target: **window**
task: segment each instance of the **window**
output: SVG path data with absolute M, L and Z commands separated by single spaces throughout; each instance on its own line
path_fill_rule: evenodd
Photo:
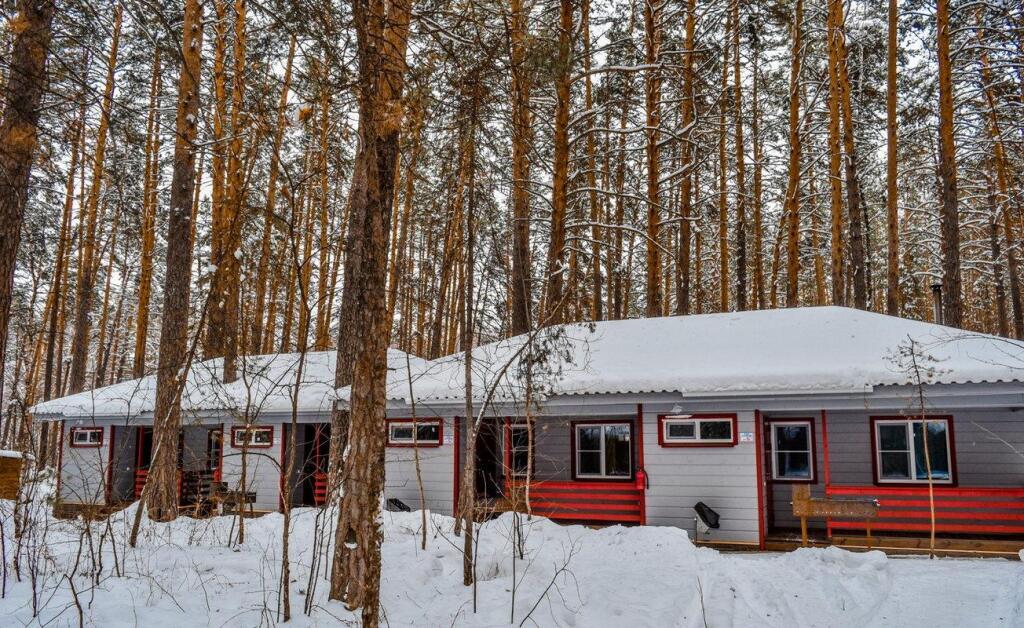
M 920 419 L 873 419 L 877 482 L 919 483 L 928 481 L 928 467 L 930 462 L 932 481 L 940 483 L 953 483 L 953 465 L 951 452 L 950 421 L 948 417 Z M 925 447 L 927 439 L 927 458 Z
M 436 447 L 442 444 L 442 431 L 441 420 L 432 420 L 414 421 L 408 420 L 388 421 L 388 434 L 387 445 L 393 447 Z
M 232 427 L 232 447 L 240 448 L 246 446 L 253 448 L 268 448 L 272 446 L 273 440 L 273 427 L 267 426 Z
M 70 445 L 77 448 L 100 447 L 103 442 L 103 427 L 72 427 L 70 431 Z
M 814 481 L 814 435 L 811 421 L 800 421 L 782 421 L 770 423 L 773 472 L 773 479 L 784 481 Z
M 508 441 L 510 450 L 509 457 L 509 462 L 511 475 L 515 477 L 526 476 L 529 467 L 530 457 L 529 451 L 530 447 L 530 439 L 529 430 L 527 425 L 518 425 L 514 424 L 509 426 L 508 433 Z
M 669 415 L 659 417 L 659 444 L 664 447 L 734 446 L 737 442 L 736 424 L 737 420 L 736 415 L 696 415 Z
M 207 444 L 207 453 L 208 467 L 211 471 L 215 471 L 219 469 L 222 456 L 223 434 L 222 429 L 212 429 L 208 431 Z
M 629 423 L 614 423 L 602 424 L 589 423 L 574 425 L 575 463 L 575 476 L 586 478 L 629 478 L 632 472 L 631 461 L 631 436 L 632 428 Z

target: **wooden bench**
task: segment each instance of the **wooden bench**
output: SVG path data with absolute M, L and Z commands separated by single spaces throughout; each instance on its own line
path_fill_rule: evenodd
M 812 498 L 810 494 L 810 486 L 806 484 L 794 484 L 792 494 L 792 503 L 793 515 L 801 520 L 801 540 L 803 548 L 808 546 L 808 533 L 807 520 L 811 518 L 832 519 L 830 518 L 860 519 L 864 521 L 869 548 L 871 544 L 871 530 L 872 522 L 879 516 L 879 501 L 872 499 L 857 498 L 853 499 Z

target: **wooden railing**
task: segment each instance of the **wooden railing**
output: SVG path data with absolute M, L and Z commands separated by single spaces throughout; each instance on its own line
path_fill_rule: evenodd
M 630 523 L 643 524 L 645 520 L 645 478 L 643 471 L 639 471 L 635 482 L 534 481 L 529 485 L 529 512 L 555 520 L 590 522 Z M 506 482 L 506 498 L 519 510 L 526 511 L 526 484 L 522 482 Z
M 134 497 L 137 501 L 140 498 L 148 477 L 148 469 L 136 469 L 135 476 Z M 180 500 L 182 491 L 182 475 L 179 469 L 177 476 L 177 491 Z
M 966 488 L 934 487 L 936 533 L 990 535 L 1024 535 L 1024 488 Z M 842 486 L 826 486 L 826 495 L 830 497 L 856 496 L 874 498 L 879 502 L 878 519 L 871 524 L 872 530 L 919 533 L 927 533 L 932 529 L 928 487 Z M 866 529 L 865 522 L 830 519 L 827 525 L 830 537 L 833 529 Z
M 327 473 L 317 472 L 313 476 L 313 495 L 315 506 L 321 506 L 325 504 L 327 500 L 327 485 L 328 477 Z
M 136 500 L 140 499 L 148 476 L 148 469 L 137 469 L 135 472 L 135 479 L 134 496 Z

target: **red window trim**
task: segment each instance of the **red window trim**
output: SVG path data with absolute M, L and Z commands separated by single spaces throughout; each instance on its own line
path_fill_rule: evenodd
M 819 480 L 817 457 L 817 446 L 815 422 L 814 417 L 780 417 L 765 419 L 767 449 L 770 454 L 770 458 L 767 462 L 768 478 L 772 483 L 791 484 L 817 484 Z M 778 423 L 807 423 L 810 427 L 810 435 L 811 479 L 798 479 L 776 478 L 775 471 L 776 459 L 775 455 L 773 431 L 772 425 Z
M 239 449 L 243 448 L 252 449 L 267 449 L 272 447 L 274 440 L 274 427 L 271 425 L 243 425 L 239 426 L 232 426 L 231 431 L 231 447 Z M 244 430 L 270 430 L 270 441 L 265 444 L 244 444 L 238 441 L 237 434 Z
M 738 426 L 738 415 L 734 413 L 696 413 L 687 415 L 685 419 L 676 414 L 658 414 L 658 442 L 660 447 L 669 448 L 696 448 L 719 447 L 736 447 L 739 441 Z M 732 420 L 732 442 L 709 442 L 696 439 L 690 442 L 670 441 L 666 439 L 664 429 L 665 422 L 675 420 Z
M 589 482 L 603 482 L 616 483 L 631 482 L 635 481 L 636 463 L 636 420 L 631 418 L 622 419 L 588 420 L 570 421 L 570 451 L 571 473 L 572 481 Z M 630 473 L 628 477 L 604 477 L 587 475 L 577 478 L 576 459 L 576 428 L 580 425 L 628 425 L 630 429 Z
M 442 418 L 430 417 L 432 418 L 397 418 L 385 420 L 385 427 L 386 447 L 391 448 L 436 448 L 441 447 L 444 443 L 444 423 Z M 436 424 L 438 427 L 438 438 L 437 442 L 429 441 L 410 443 L 392 443 L 390 436 L 390 426 L 395 423 L 416 424 L 417 426 L 425 424 Z
M 947 427 L 949 446 L 950 468 L 950 481 L 933 481 L 934 486 L 945 487 L 958 487 L 958 479 L 954 419 L 953 415 L 879 415 L 870 417 L 870 430 L 871 458 L 873 477 L 873 485 L 881 487 L 909 487 L 920 488 L 928 485 L 928 480 L 908 481 L 880 481 L 878 465 L 878 449 L 876 424 L 880 421 L 904 421 L 902 422 L 929 420 L 945 420 Z
M 105 430 L 103 426 L 89 426 L 87 427 L 71 427 L 69 437 L 69 446 L 72 448 L 101 448 L 104 442 Z M 98 443 L 79 444 L 75 444 L 75 434 L 79 432 L 98 432 L 100 435 L 100 439 Z

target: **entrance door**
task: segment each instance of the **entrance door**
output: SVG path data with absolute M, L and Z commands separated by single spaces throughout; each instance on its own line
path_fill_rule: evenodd
M 300 450 L 303 454 L 302 471 L 302 504 L 306 506 L 316 506 L 323 505 L 326 501 L 326 488 L 330 442 L 330 424 L 324 423 L 308 424 L 301 427 L 303 436 Z
M 764 470 L 766 479 L 766 521 L 768 530 L 793 530 L 799 526 L 799 521 L 792 513 L 792 486 L 796 484 L 816 484 L 816 465 L 815 421 L 813 417 L 803 416 L 773 416 L 765 419 L 763 429 L 765 456 Z
M 476 468 L 475 487 L 478 498 L 499 498 L 503 493 L 504 473 L 502 440 L 503 436 L 503 419 L 487 419 L 482 422 L 477 436 L 476 451 Z
M 153 427 L 139 427 L 137 437 L 136 459 L 135 472 L 135 484 L 134 495 L 135 499 L 139 499 L 146 481 L 152 459 L 153 447 Z

